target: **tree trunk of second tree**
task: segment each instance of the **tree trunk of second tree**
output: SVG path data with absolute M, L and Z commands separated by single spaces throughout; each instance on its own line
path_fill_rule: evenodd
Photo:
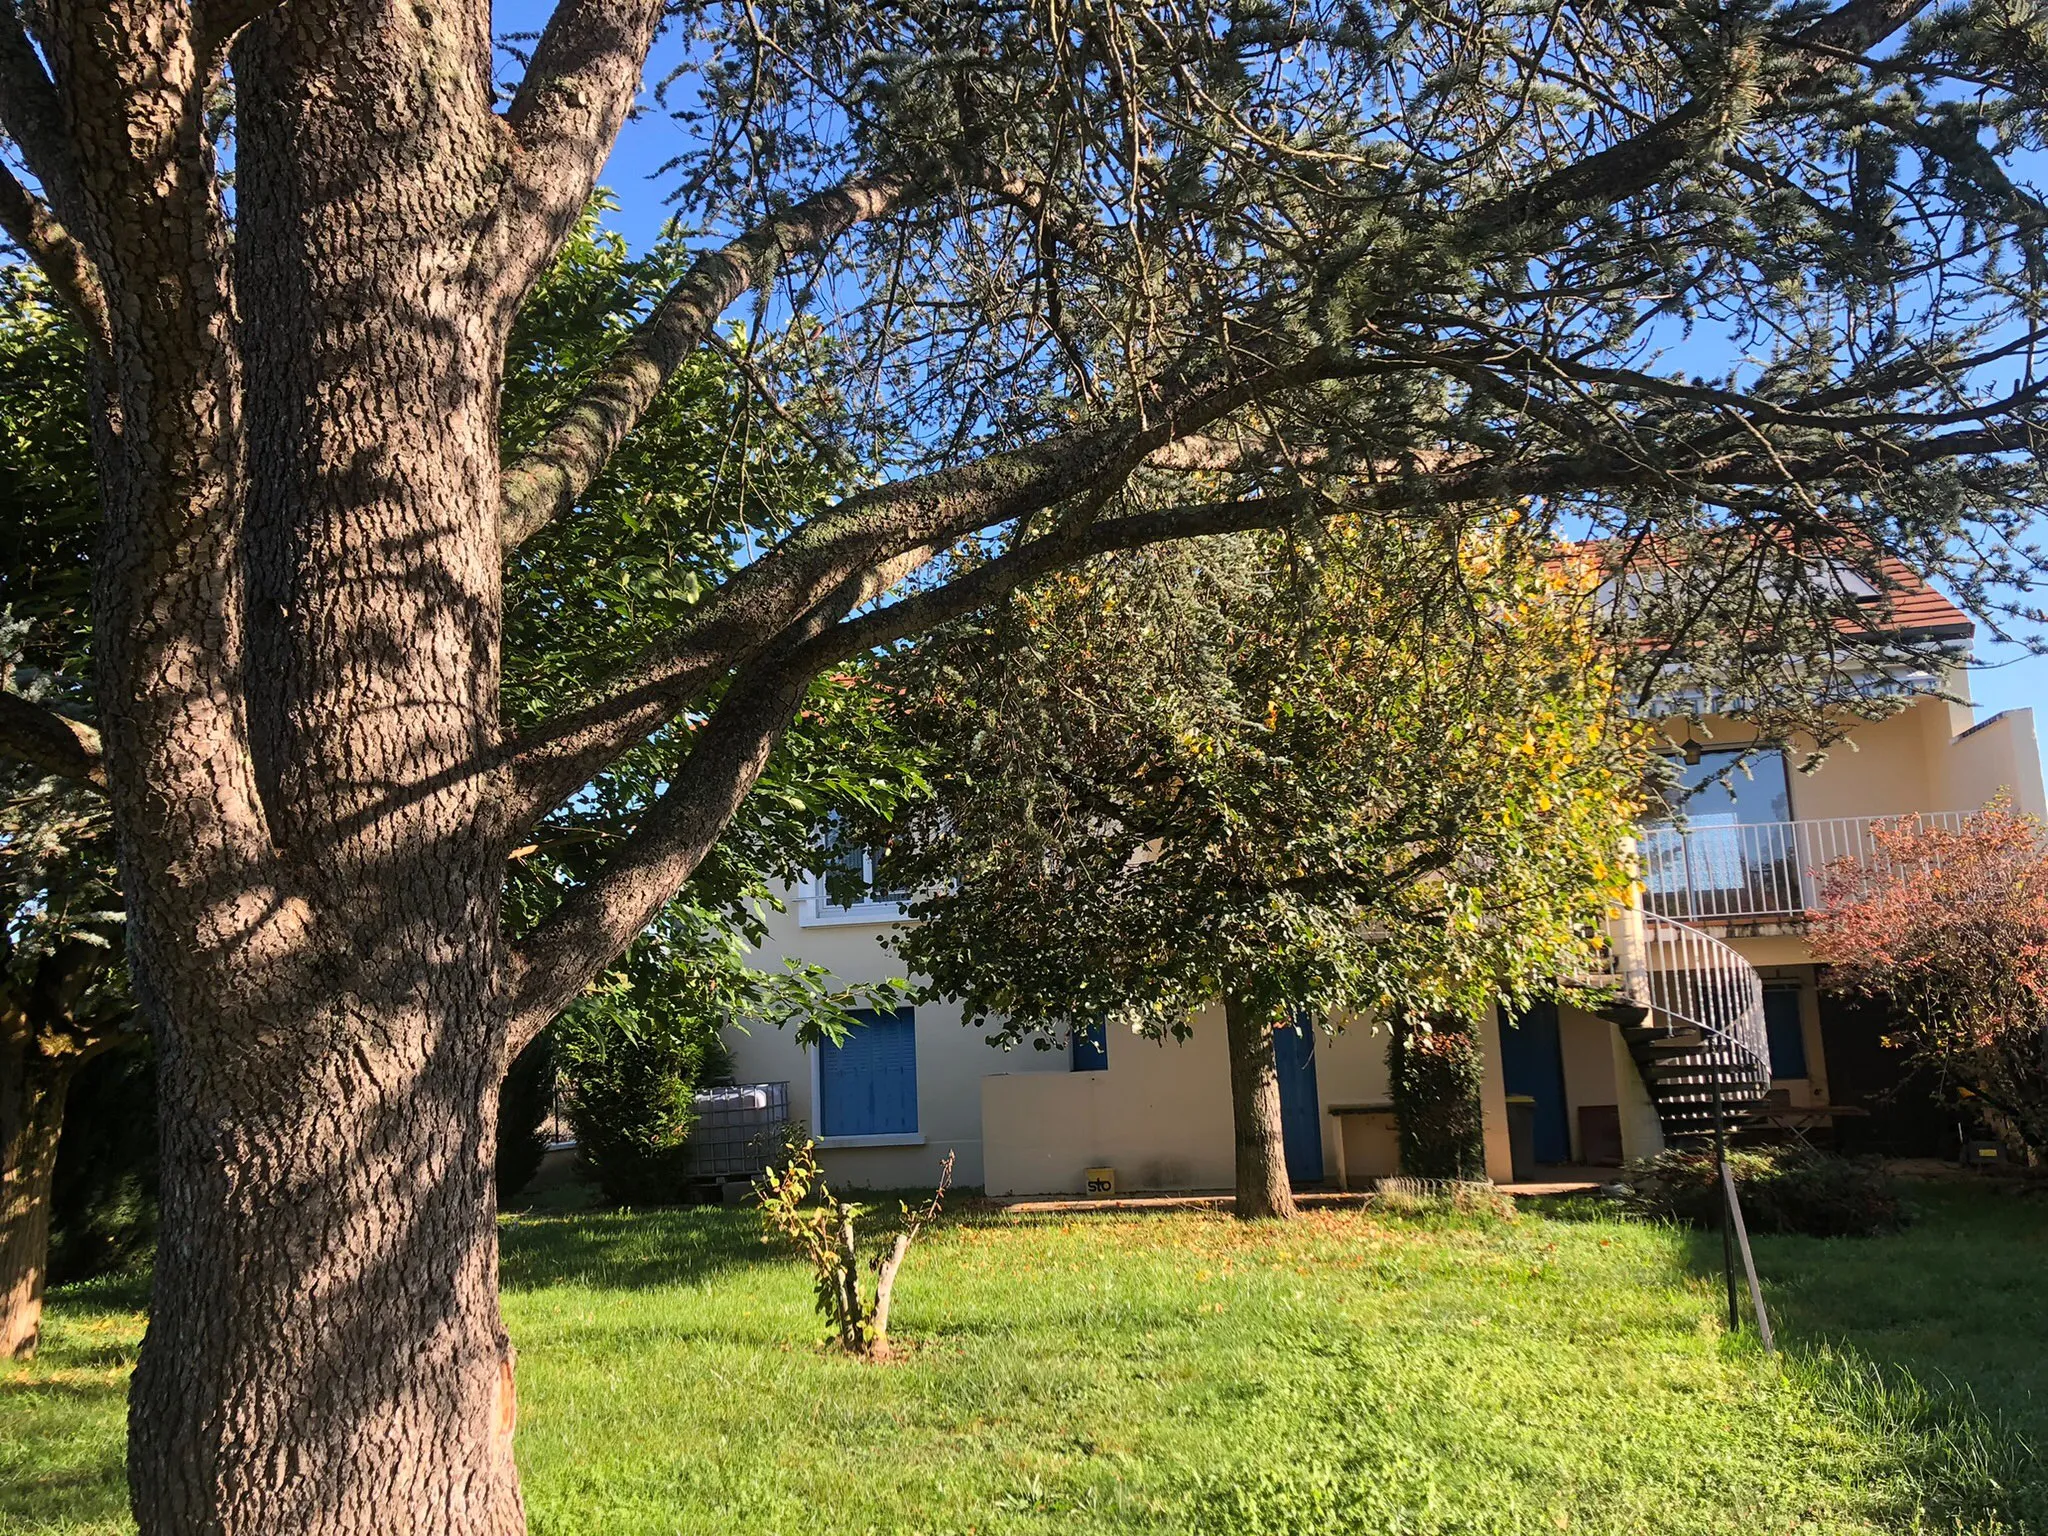
M 1291 1218 L 1295 1211 L 1287 1170 L 1272 1016 L 1237 997 L 1226 994 L 1225 1011 L 1230 1061 L 1236 1180 L 1235 1212 L 1239 1219 Z
M 8 1063 L 4 1081 L 0 1079 L 0 1358 L 28 1358 L 39 1342 L 50 1239 L 50 1200 L 68 1071 L 38 1072 L 30 1052 L 26 1061 Z

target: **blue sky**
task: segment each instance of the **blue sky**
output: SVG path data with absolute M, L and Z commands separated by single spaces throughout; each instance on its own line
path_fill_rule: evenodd
M 660 166 L 677 151 L 679 128 L 657 109 L 649 109 L 627 125 L 602 177 L 622 205 L 610 222 L 636 250 L 643 250 L 659 235 L 669 211 L 663 201 L 664 187 L 657 177 Z M 1979 637 L 1979 668 L 1971 675 L 1970 688 L 1979 721 L 2006 709 L 2032 706 L 2043 714 L 2038 727 L 2048 729 L 2048 656 L 2031 656 L 2019 644 L 2004 645 Z M 553 5 L 538 0 L 500 0 L 495 17 L 500 34 L 538 30 Z M 659 79 L 682 55 L 681 45 L 673 35 L 663 37 L 650 64 L 648 79 Z M 2034 628 L 2037 637 L 2048 641 L 2048 629 Z

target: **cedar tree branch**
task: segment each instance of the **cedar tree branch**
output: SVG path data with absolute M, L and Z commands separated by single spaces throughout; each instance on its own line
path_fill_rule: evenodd
M 0 229 L 33 259 L 102 354 L 110 345 L 109 319 L 99 276 L 88 255 L 43 202 L 25 187 L 4 164 L 0 164 Z
M 499 235 L 507 260 L 503 286 L 516 299 L 553 258 L 584 207 L 639 88 L 645 61 L 663 17 L 664 0 L 560 0 L 545 28 L 505 117 L 520 149 L 499 210 Z
M 105 768 L 99 732 L 95 728 L 59 714 L 10 691 L 0 690 L 0 752 L 57 776 L 105 790 Z
M 894 209 L 914 188 L 906 177 L 881 177 L 851 181 L 814 195 L 769 218 L 721 248 L 703 254 L 549 428 L 540 442 L 505 470 L 501 490 L 501 540 L 513 548 L 567 510 L 587 490 L 681 364 L 704 339 L 725 309 L 774 270 L 784 255 L 839 236 Z
M 582 992 L 633 940 L 690 877 L 759 778 L 803 696 L 810 674 L 777 661 L 741 672 L 711 718 L 697 730 L 698 739 L 675 778 L 595 880 L 575 891 L 513 950 L 510 960 L 508 1062 Z
M 922 549 L 932 556 L 959 537 L 1085 497 L 1105 484 L 1121 484 L 1146 456 L 1246 405 L 1304 385 L 1358 371 L 1355 361 L 1319 349 L 1289 366 L 1193 384 L 1152 402 L 1144 422 L 1131 416 L 956 466 L 869 488 L 824 512 L 707 599 L 688 629 L 644 655 L 621 675 L 605 698 L 526 733 L 508 748 L 521 806 L 507 824 L 523 828 L 572 793 L 619 753 L 650 734 L 721 676 L 789 637 L 790 630 L 830 601 L 865 583 L 846 608 L 882 595 L 874 580 L 893 585 L 923 560 L 902 561 Z

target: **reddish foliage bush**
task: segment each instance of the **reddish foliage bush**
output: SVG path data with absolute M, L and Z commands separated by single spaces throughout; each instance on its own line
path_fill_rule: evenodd
M 1874 828 L 1874 856 L 1867 862 L 1842 859 L 1822 870 L 1822 906 L 1812 936 L 1815 957 L 1830 967 L 1829 984 L 1834 989 L 1888 1000 L 1898 1021 L 1895 1038 L 1950 1085 L 1976 1097 L 2003 1131 L 2035 1155 L 2048 1153 L 2048 829 L 2001 797 L 1957 831 L 1906 817 Z

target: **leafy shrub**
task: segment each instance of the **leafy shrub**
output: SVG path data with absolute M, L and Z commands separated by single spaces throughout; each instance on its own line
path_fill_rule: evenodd
M 683 1195 L 688 1177 L 687 1136 L 694 1122 L 694 1092 L 729 1075 L 730 1058 L 720 1038 L 718 1020 L 671 1006 L 629 990 L 594 992 L 553 1026 L 555 1059 L 566 1089 L 565 1110 L 584 1162 L 609 1200 L 630 1205 L 674 1203 Z
M 1890 1181 L 1875 1161 L 1834 1156 L 1799 1147 L 1734 1150 L 1728 1154 L 1748 1231 L 1816 1236 L 1869 1236 L 1895 1231 L 1906 1224 L 1905 1212 Z M 1707 1151 L 1669 1150 L 1630 1167 L 1627 1206 L 1641 1214 L 1711 1228 L 1719 1223 L 1722 1197 L 1714 1157 Z
M 533 1178 L 547 1149 L 543 1128 L 552 1105 L 555 1083 L 555 1068 L 550 1031 L 543 1031 L 514 1058 L 499 1091 L 495 1167 L 496 1196 L 501 1206 L 511 1203 Z
M 817 1162 L 814 1143 L 808 1137 L 784 1139 L 787 1150 L 780 1166 L 770 1166 L 756 1182 L 763 1225 L 763 1243 L 783 1238 L 812 1265 L 817 1310 L 833 1325 L 839 1346 L 857 1356 L 879 1360 L 890 1358 L 889 1324 L 894 1284 L 911 1246 L 926 1225 L 937 1219 L 953 1175 L 954 1153 L 947 1153 L 931 1202 L 920 1211 L 899 1202 L 900 1224 L 884 1249 L 874 1252 L 867 1265 L 876 1275 L 872 1302 L 863 1294 L 858 1225 L 871 1208 L 834 1197 Z
M 1427 1022 L 1401 1017 L 1391 1029 L 1388 1050 L 1390 1096 L 1396 1112 L 1400 1165 L 1405 1174 L 1425 1180 L 1482 1180 L 1486 1177 L 1481 1083 L 1485 1064 L 1477 1036 L 1469 1023 L 1448 1015 Z

